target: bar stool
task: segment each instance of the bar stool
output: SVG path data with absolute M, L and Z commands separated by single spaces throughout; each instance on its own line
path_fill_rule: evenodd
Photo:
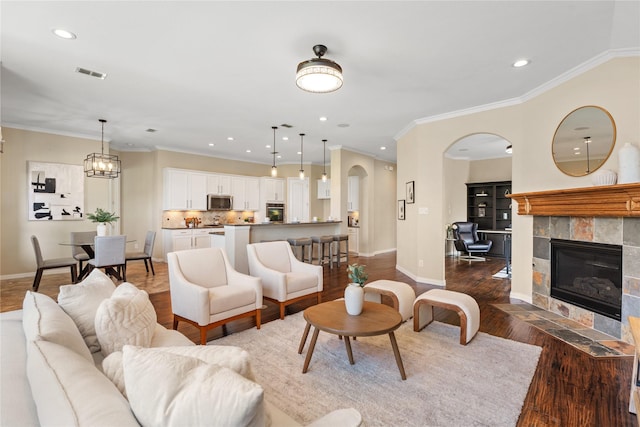
M 293 251 L 296 256 L 300 261 L 305 262 L 312 263 L 312 239 L 308 237 L 301 237 L 297 238 L 287 238 L 288 243 L 292 246 Z M 308 259 L 305 259 L 305 252 L 307 245 L 309 248 L 309 255 Z M 301 247 L 300 256 L 296 255 L 297 249 L 293 249 L 298 247 Z
M 334 253 L 335 254 L 338 268 L 340 267 L 341 258 L 346 256 L 346 263 L 349 264 L 349 247 L 348 234 L 338 234 L 333 236 L 333 240 L 336 246 Z M 341 253 L 341 242 L 345 241 L 345 251 Z
M 313 259 L 313 246 L 315 243 L 318 247 L 317 255 L 318 265 L 323 265 L 327 260 L 331 269 L 333 266 L 333 235 L 326 235 L 324 236 L 311 236 L 312 244 L 312 261 Z M 325 249 L 327 244 L 329 249 L 329 253 L 327 256 Z

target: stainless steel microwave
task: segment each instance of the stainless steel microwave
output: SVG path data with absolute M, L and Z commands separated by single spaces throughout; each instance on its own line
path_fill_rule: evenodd
M 207 194 L 207 210 L 211 211 L 214 210 L 232 210 L 232 205 L 233 199 L 231 195 L 227 195 Z

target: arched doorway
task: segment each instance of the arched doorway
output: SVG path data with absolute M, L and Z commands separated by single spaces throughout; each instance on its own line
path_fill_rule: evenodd
M 467 183 L 473 183 L 512 181 L 511 153 L 506 149 L 511 147 L 511 143 L 507 140 L 498 135 L 487 133 L 475 133 L 461 138 L 453 142 L 443 154 L 444 158 L 444 210 L 443 214 L 444 228 L 456 221 L 467 221 L 468 214 Z M 456 254 L 453 246 L 453 242 L 448 240 L 445 249 L 445 256 L 452 256 Z

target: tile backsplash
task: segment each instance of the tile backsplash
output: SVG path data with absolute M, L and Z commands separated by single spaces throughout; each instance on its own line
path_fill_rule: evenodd
M 200 226 L 213 224 L 218 219 L 219 224 L 235 224 L 247 222 L 248 218 L 250 223 L 252 218 L 254 218 L 254 212 L 246 211 L 163 211 L 163 215 L 162 228 L 176 228 L 185 227 L 185 218 L 197 217 L 200 221 Z

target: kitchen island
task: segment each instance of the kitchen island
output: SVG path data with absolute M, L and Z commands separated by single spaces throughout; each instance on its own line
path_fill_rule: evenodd
M 247 244 L 265 241 L 280 240 L 286 240 L 289 238 L 295 238 L 328 235 L 340 234 L 342 229 L 342 221 L 318 221 L 316 222 L 284 223 L 259 223 L 227 224 L 224 226 L 225 236 L 225 247 L 229 260 L 236 270 L 243 273 L 248 274 Z

